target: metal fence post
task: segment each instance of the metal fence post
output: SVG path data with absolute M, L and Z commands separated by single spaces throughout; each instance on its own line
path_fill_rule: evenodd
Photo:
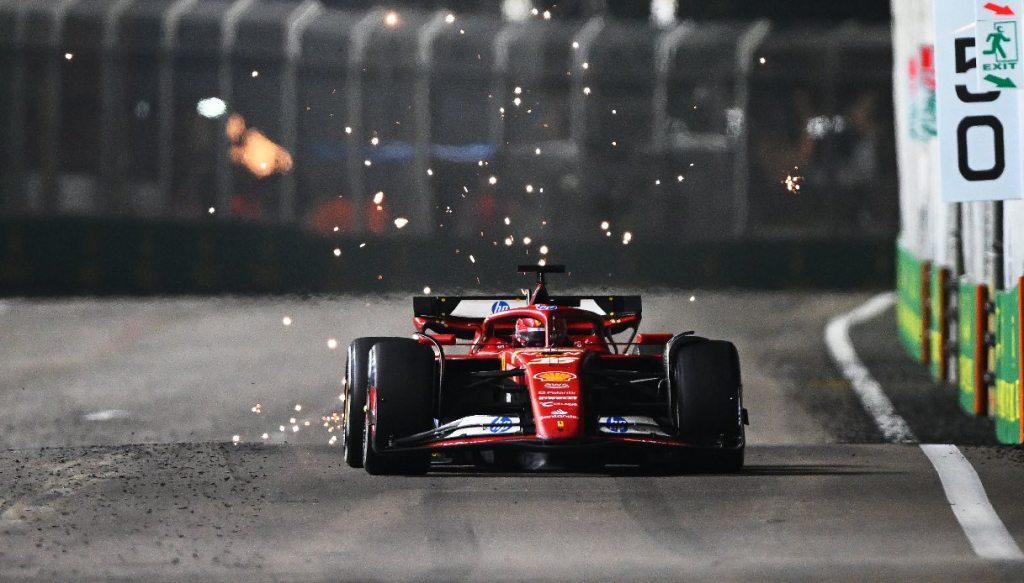
M 5 205 L 8 210 L 22 212 L 28 209 L 29 204 L 24 165 L 25 137 L 25 57 L 24 35 L 26 4 L 11 0 L 6 3 L 15 7 L 14 45 L 14 58 L 12 76 L 6 85 L 10 95 L 10 115 L 9 156 L 7 160 L 7 171 L 10 175 L 9 184 L 12 189 L 10 193 L 13 200 L 7 200 Z
M 749 131 L 749 88 L 754 54 L 771 30 L 771 23 L 766 20 L 759 20 L 750 27 L 741 38 L 737 46 L 736 61 L 737 70 L 736 103 L 743 116 L 743 118 L 737 139 L 737 149 L 734 170 L 734 199 L 737 211 L 733 236 L 740 237 L 746 233 L 749 220 Z
M 680 43 L 693 28 L 687 23 L 682 23 L 665 33 L 660 35 L 656 49 L 655 65 L 656 75 L 656 84 L 653 94 L 652 110 L 653 114 L 653 127 L 651 143 L 655 151 L 661 153 L 667 148 L 668 122 L 669 114 L 668 81 L 672 60 L 678 50 Z
M 583 160 L 585 154 L 586 147 L 586 117 L 585 96 L 583 92 L 584 75 L 578 72 L 583 70 L 582 65 L 588 61 L 590 48 L 595 39 L 605 27 L 604 17 L 598 16 L 588 21 L 573 39 L 574 54 L 573 59 L 573 70 L 578 73 L 572 76 L 570 103 L 571 124 L 570 129 L 570 139 L 575 144 Z
M 159 212 L 166 214 L 170 210 L 170 203 L 172 199 L 174 152 L 174 52 L 177 39 L 178 25 L 182 18 L 199 0 L 176 0 L 164 14 L 162 25 L 162 54 L 160 58 L 159 95 L 159 111 L 158 180 L 161 200 Z
M 414 163 L 415 170 L 414 179 L 417 201 L 417 214 L 423 219 L 416 222 L 416 232 L 421 235 L 426 234 L 433 228 L 433 222 L 427 218 L 433 216 L 433 193 L 426 174 L 431 158 L 432 131 L 431 86 L 433 71 L 433 46 L 435 38 L 443 30 L 448 11 L 438 11 L 420 29 L 417 40 L 417 62 L 419 66 L 417 82 L 417 97 L 416 106 L 417 132 Z
M 238 24 L 244 12 L 254 4 L 256 0 L 236 0 L 224 14 L 221 21 L 221 37 L 219 75 L 219 91 L 224 101 L 230 105 L 233 101 L 232 54 L 237 35 Z M 216 188 L 215 199 L 219 217 L 231 216 L 229 211 L 231 194 L 233 188 L 233 170 L 228 153 L 229 147 L 228 139 L 224 131 L 218 131 L 216 138 L 217 147 L 216 156 Z
M 103 36 L 101 96 L 100 176 L 101 196 L 106 195 L 106 204 L 101 207 L 106 212 L 113 214 L 133 214 L 133 204 L 128 191 L 127 169 L 123 159 L 125 133 L 123 120 L 118 111 L 123 95 L 123 84 L 117 52 L 119 42 L 117 26 L 120 18 L 136 0 L 118 0 L 106 15 L 103 26 Z
M 318 0 L 306 0 L 288 16 L 285 46 L 286 62 L 282 79 L 281 105 L 282 109 L 282 144 L 288 152 L 298 153 L 297 82 L 297 69 L 302 50 L 302 36 L 305 29 L 323 9 Z M 296 171 L 293 166 L 292 170 L 283 174 L 281 184 L 279 218 L 281 222 L 291 223 L 295 221 L 296 199 Z
M 363 123 L 363 93 L 362 72 L 366 52 L 373 30 L 384 18 L 384 9 L 373 9 L 362 17 L 353 27 L 350 40 L 349 59 L 347 75 L 348 90 L 347 95 L 347 126 L 353 130 L 346 135 L 346 162 L 348 166 L 349 194 L 353 203 L 355 232 L 365 232 L 367 227 L 365 202 L 367 198 L 364 191 L 363 166 L 359 155 L 361 139 L 364 130 Z

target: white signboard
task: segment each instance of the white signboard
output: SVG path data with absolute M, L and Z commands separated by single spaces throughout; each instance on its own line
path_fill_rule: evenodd
M 978 78 L 975 45 L 975 4 L 960 0 L 934 0 L 937 133 L 939 137 L 942 199 L 947 202 L 989 201 L 1024 198 L 1021 169 L 1021 155 L 1020 92 L 1003 90 L 971 91 Z
M 1021 22 L 1022 0 L 1002 0 L 998 2 L 983 0 L 975 0 L 975 16 L 976 20 L 975 39 L 977 66 L 978 88 L 983 91 L 991 90 L 1016 89 L 1024 86 L 1024 67 L 1021 62 L 1021 45 L 1019 37 L 1022 31 Z

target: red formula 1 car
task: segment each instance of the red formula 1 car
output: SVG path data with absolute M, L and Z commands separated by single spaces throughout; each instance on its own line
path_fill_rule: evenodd
M 548 296 L 544 275 L 565 272 L 564 266 L 520 266 L 519 271 L 537 273 L 537 288 L 527 297 L 414 297 L 414 338 L 369 337 L 356 339 L 349 347 L 344 388 L 344 457 L 350 467 L 364 467 L 370 474 L 414 474 L 426 472 L 432 460 L 443 459 L 490 463 L 506 469 L 546 464 L 594 468 L 609 464 L 654 464 L 660 469 L 696 468 L 714 471 L 737 471 L 742 469 L 747 415 L 743 407 L 738 356 L 733 343 L 705 339 L 688 332 L 680 334 L 637 334 L 641 318 L 640 296 Z M 620 343 L 615 337 L 627 334 L 629 339 Z

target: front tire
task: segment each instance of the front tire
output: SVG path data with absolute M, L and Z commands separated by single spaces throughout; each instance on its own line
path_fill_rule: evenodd
M 368 372 L 368 361 L 369 353 L 374 344 L 389 338 L 383 337 L 363 337 L 355 339 L 348 347 L 344 391 L 343 454 L 345 463 L 351 468 L 363 468 L 362 457 Z
M 433 427 L 432 415 L 435 372 L 434 352 L 430 348 L 410 339 L 390 338 L 377 342 L 370 351 L 368 361 L 368 385 L 374 389 L 374 400 L 371 404 L 372 415 L 366 417 L 363 442 L 363 466 L 371 475 L 404 474 L 424 474 L 428 469 L 431 455 L 429 451 L 398 453 L 380 453 L 389 447 L 392 440 L 429 430 Z
M 671 346 L 669 355 L 670 379 L 674 393 L 679 435 L 699 448 L 683 458 L 701 470 L 728 473 L 737 472 L 743 468 L 745 442 L 739 359 L 735 346 L 731 342 L 692 337 L 683 339 Z

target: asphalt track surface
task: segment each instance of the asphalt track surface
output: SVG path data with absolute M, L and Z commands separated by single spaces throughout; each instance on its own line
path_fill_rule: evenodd
M 954 516 L 935 470 L 917 445 L 887 445 L 829 359 L 821 338 L 827 320 L 865 302 L 867 294 L 683 292 L 645 293 L 646 331 L 690 331 L 736 341 L 742 357 L 747 408 L 751 411 L 747 468 L 738 475 L 644 475 L 626 467 L 599 474 L 570 474 L 557 469 L 505 474 L 454 466 L 440 467 L 426 477 L 373 477 L 345 467 L 320 418 L 336 410 L 345 347 L 354 336 L 409 332 L 410 301 L 403 297 L 0 301 L 0 580 L 137 579 L 153 580 L 609 580 L 1024 580 L 1024 563 L 978 559 Z M 1024 450 L 994 445 L 988 421 L 966 419 L 956 410 L 953 390 L 935 386 L 900 353 L 889 312 L 852 330 L 852 343 L 921 441 L 958 444 L 976 470 L 995 510 L 1018 544 L 1024 543 Z

